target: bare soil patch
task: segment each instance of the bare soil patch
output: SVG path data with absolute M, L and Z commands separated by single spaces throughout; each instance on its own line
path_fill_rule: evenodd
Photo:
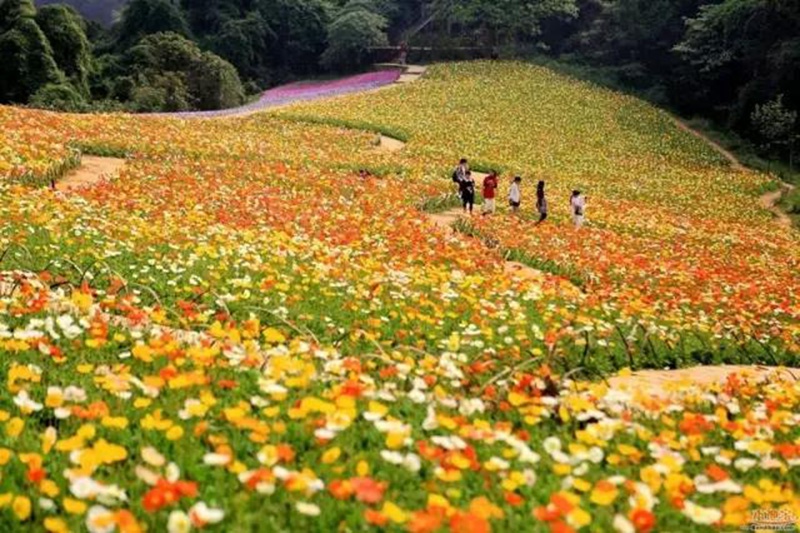
M 55 184 L 57 190 L 67 192 L 76 189 L 90 186 L 99 182 L 116 176 L 124 165 L 125 159 L 93 156 L 83 156 L 81 159 L 81 165 L 69 173 Z

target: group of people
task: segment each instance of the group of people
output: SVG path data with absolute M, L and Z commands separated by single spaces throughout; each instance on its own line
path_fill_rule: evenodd
M 459 193 L 465 213 L 472 214 L 475 202 L 476 185 L 467 159 L 462 159 L 453 172 L 452 177 L 453 182 L 457 184 Z M 494 214 L 496 210 L 496 202 L 497 192 L 500 185 L 500 179 L 496 171 L 491 171 L 484 179 L 482 185 L 483 199 L 482 212 L 484 216 Z M 573 190 L 570 199 L 570 209 L 575 227 L 582 227 L 585 217 L 586 197 L 578 190 Z M 515 176 L 509 189 L 508 199 L 511 210 L 515 213 L 519 211 L 522 203 L 521 176 Z M 548 216 L 548 204 L 545 191 L 545 182 L 540 180 L 537 186 L 536 207 L 539 217 L 537 224 L 544 222 Z

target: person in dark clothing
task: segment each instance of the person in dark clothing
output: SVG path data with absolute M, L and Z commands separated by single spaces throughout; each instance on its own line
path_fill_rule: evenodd
M 539 181 L 537 187 L 537 202 L 536 206 L 539 213 L 540 217 L 537 224 L 539 224 L 546 220 L 548 216 L 548 206 L 545 194 L 545 181 Z
M 460 194 L 463 206 L 464 212 L 468 210 L 470 214 L 472 214 L 475 200 L 475 182 L 469 170 L 464 173 L 464 178 L 459 183 Z
M 468 159 L 462 158 L 457 166 L 454 170 L 452 174 L 452 180 L 456 185 L 459 196 L 461 193 L 461 183 L 465 178 L 466 174 L 469 170 Z

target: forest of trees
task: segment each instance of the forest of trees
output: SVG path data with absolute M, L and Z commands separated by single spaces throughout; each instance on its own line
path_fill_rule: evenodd
M 96 21 L 87 22 L 71 7 L 48 5 L 35 8 L 31 0 L 0 0 L 0 101 L 73 108 L 123 108 L 135 110 L 207 109 L 238 104 L 247 94 L 290 79 L 361 69 L 377 58 L 373 50 L 408 40 L 411 46 L 424 43 L 439 50 L 435 58 L 461 58 L 464 48 L 498 51 L 504 57 L 548 56 L 601 68 L 625 86 L 682 112 L 706 116 L 772 149 L 787 155 L 800 132 L 796 111 L 800 108 L 800 2 L 796 0 L 127 0 L 70 0 L 70 4 Z

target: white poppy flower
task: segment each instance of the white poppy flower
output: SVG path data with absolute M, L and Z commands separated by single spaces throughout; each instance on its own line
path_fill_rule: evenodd
M 222 509 L 210 508 L 205 502 L 201 501 L 192 506 L 189 511 L 189 515 L 192 521 L 195 525 L 202 526 L 206 524 L 215 524 L 221 522 L 224 518 L 225 514 Z
M 167 526 L 168 533 L 188 533 L 192 528 L 192 524 L 188 515 L 181 510 L 173 510 L 169 516 Z
M 303 502 L 297 502 L 296 507 L 297 511 L 304 515 L 309 516 L 319 516 L 321 511 L 317 505 L 309 503 Z

